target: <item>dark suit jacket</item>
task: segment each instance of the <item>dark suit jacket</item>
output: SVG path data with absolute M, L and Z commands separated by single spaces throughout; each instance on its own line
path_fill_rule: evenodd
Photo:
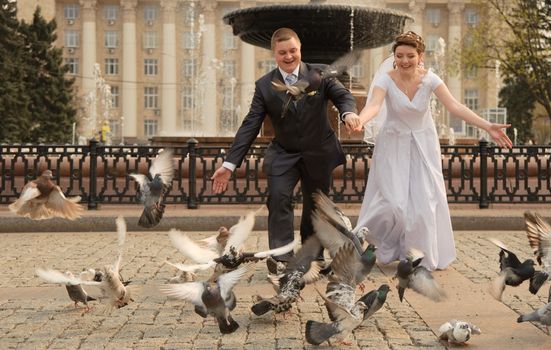
M 328 100 L 332 101 L 339 111 L 341 115 L 346 112 L 356 112 L 356 105 L 354 97 L 336 78 L 324 79 L 315 94 L 305 96 L 296 103 L 292 103 L 284 118 L 281 117 L 284 102 L 287 97 L 285 92 L 277 92 L 272 86 L 271 81 L 275 79 L 284 81 L 280 71 L 276 68 L 256 81 L 255 90 L 250 109 L 238 131 L 226 158 L 227 161 L 239 166 L 251 145 L 257 136 L 266 115 L 270 117 L 275 132 L 275 136 L 267 150 L 264 161 L 264 168 L 267 175 L 281 175 L 292 167 L 298 160 L 303 159 L 310 175 L 324 177 L 329 176 L 335 167 L 344 163 L 345 157 L 339 142 L 331 127 L 327 116 Z M 301 63 L 298 80 L 303 78 L 313 67 L 324 68 L 324 65 L 314 65 Z

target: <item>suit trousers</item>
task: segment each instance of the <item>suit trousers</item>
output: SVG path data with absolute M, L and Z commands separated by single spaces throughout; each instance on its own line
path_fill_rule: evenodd
M 303 161 L 299 160 L 296 164 L 283 174 L 275 176 L 274 175 L 268 176 L 268 224 L 269 246 L 272 249 L 286 245 L 294 240 L 294 213 L 292 200 L 295 187 L 300 179 L 303 198 L 302 215 L 300 227 L 300 234 L 302 244 L 310 236 L 314 233 L 311 216 L 314 205 L 312 195 L 318 189 L 327 194 L 328 193 L 331 180 L 331 174 L 310 174 Z M 284 255 L 275 257 L 276 260 L 287 261 L 293 256 L 292 252 Z M 323 250 L 319 253 L 322 255 Z

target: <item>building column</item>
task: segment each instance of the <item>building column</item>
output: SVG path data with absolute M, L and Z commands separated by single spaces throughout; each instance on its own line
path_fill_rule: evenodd
M 176 8 L 177 4 L 176 0 L 162 0 L 161 4 L 163 16 L 163 32 L 162 59 L 162 70 L 161 109 L 161 114 L 162 118 L 161 123 L 160 135 L 165 136 L 174 135 L 176 130 L 177 110 L 177 105 L 178 101 L 177 94 L 177 77 L 176 50 L 177 45 L 176 38 Z
M 449 21 L 448 34 L 447 47 L 457 46 L 460 51 L 461 46 L 456 44 L 460 43 L 462 32 L 462 16 L 464 8 L 464 4 L 457 1 L 452 1 L 448 3 L 449 17 Z M 462 96 L 463 96 L 462 89 L 462 79 L 461 74 L 463 67 L 455 67 L 456 75 L 448 75 L 447 79 L 447 86 L 451 93 L 457 100 L 461 102 L 463 101 Z M 447 124 L 457 128 L 459 123 L 465 123 L 456 118 L 452 121 L 450 119 L 448 114 Z
M 90 96 L 95 100 L 96 84 L 94 70 L 94 66 L 96 62 L 96 0 L 80 0 L 81 11 L 82 15 L 82 37 L 81 41 L 82 49 L 82 94 L 86 97 Z M 92 101 L 94 106 L 90 105 L 91 107 L 85 123 L 80 127 L 82 135 L 89 139 L 96 135 L 97 127 L 97 115 L 95 106 L 96 101 Z
M 217 100 L 217 90 L 216 71 L 212 61 L 216 58 L 216 24 L 215 11 L 217 5 L 215 1 L 210 0 L 201 2 L 203 12 L 205 29 L 203 33 L 202 52 L 202 69 L 205 77 L 203 81 L 204 96 L 202 108 L 202 129 L 205 136 L 217 136 L 220 122 Z
M 425 1 L 411 0 L 408 5 L 410 12 L 411 16 L 414 18 L 414 22 L 409 25 L 410 30 L 420 35 L 423 35 L 423 26 L 425 5 Z
M 137 48 L 138 44 L 136 36 L 136 12 L 137 0 L 122 0 L 121 2 L 123 25 L 122 54 L 123 52 L 122 73 L 122 113 L 121 117 L 122 123 L 122 137 L 138 137 L 138 130 L 137 126 L 138 122 L 137 105 L 138 98 L 137 93 Z
M 255 47 L 241 40 L 241 75 L 240 79 L 241 85 L 240 108 L 240 115 L 238 115 L 238 124 L 240 124 L 245 115 L 249 111 L 255 87 L 255 69 L 256 65 L 255 58 Z M 255 2 L 241 2 L 241 8 L 246 8 L 255 6 Z

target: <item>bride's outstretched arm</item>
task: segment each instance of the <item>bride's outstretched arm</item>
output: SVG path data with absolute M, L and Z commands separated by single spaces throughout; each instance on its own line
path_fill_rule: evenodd
M 373 89 L 371 97 L 362 110 L 359 115 L 360 119 L 360 125 L 357 126 L 355 130 L 360 131 L 364 125 L 376 116 L 379 112 L 381 106 L 384 100 L 386 94 L 385 90 L 377 86 L 376 85 Z
M 500 124 L 492 123 L 480 117 L 467 107 L 456 100 L 450 92 L 446 85 L 442 83 L 433 91 L 442 104 L 447 108 L 449 112 L 468 123 L 486 131 L 499 146 L 510 148 L 512 147 L 512 142 L 506 134 L 503 129 L 508 128 L 512 125 L 508 124 Z

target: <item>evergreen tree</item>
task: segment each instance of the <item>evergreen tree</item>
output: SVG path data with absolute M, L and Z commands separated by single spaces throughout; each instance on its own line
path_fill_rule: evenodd
M 72 124 L 75 120 L 76 111 L 72 104 L 73 99 L 72 90 L 73 80 L 66 77 L 68 66 L 64 65 L 62 57 L 62 49 L 54 47 L 54 43 L 57 37 L 55 31 L 57 26 L 55 20 L 47 22 L 41 14 L 40 6 L 36 8 L 32 23 L 28 24 L 24 22 L 21 23 L 21 31 L 28 54 L 26 58 L 26 65 L 29 73 L 24 81 L 31 102 L 29 108 L 33 122 L 31 126 L 30 141 L 35 142 L 58 143 L 71 142 L 71 136 Z
M 513 139 L 513 129 L 517 129 L 517 143 L 525 143 L 533 137 L 531 130 L 532 126 L 532 114 L 535 103 L 535 99 L 527 83 L 523 80 L 512 77 L 504 80 L 505 85 L 501 90 L 499 94 L 501 105 L 507 108 L 508 119 L 507 122 L 513 125 L 507 131 L 511 139 Z
M 0 128 L 0 143 L 7 143 L 29 141 L 30 119 L 30 112 L 28 108 L 30 103 L 28 96 L 25 92 L 25 88 L 24 79 L 27 72 L 23 64 L 24 50 L 24 43 L 19 31 L 19 22 L 16 16 L 17 11 L 15 2 L 10 0 L 0 0 L 0 120 L 2 124 Z

